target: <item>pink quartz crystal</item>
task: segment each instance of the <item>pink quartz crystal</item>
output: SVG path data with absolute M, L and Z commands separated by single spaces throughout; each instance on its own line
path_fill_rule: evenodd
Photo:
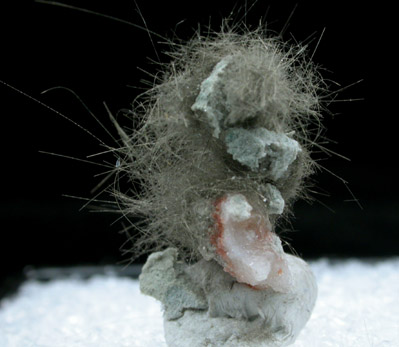
M 264 289 L 271 288 L 276 291 L 286 292 L 290 286 L 291 278 L 280 239 L 271 229 L 269 218 L 257 212 L 249 203 L 245 196 L 237 193 L 224 196 L 216 201 L 214 217 L 215 221 L 215 230 L 211 240 L 222 263 L 224 270 L 236 278 L 238 282 L 244 283 L 256 289 Z

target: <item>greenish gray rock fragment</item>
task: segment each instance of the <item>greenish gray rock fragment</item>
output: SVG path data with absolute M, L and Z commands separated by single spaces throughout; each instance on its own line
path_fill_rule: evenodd
M 266 198 L 266 203 L 268 207 L 268 211 L 269 215 L 278 214 L 282 214 L 284 210 L 285 204 L 285 202 L 279 190 L 273 185 L 268 183 L 263 186 L 262 192 Z
M 248 112 L 237 112 L 233 106 L 240 100 L 236 100 L 236 93 L 232 96 L 226 83 L 234 74 L 239 58 L 229 55 L 222 59 L 217 63 L 208 77 L 202 81 L 199 94 L 191 108 L 200 117 L 204 115 L 209 125 L 213 129 L 213 136 L 217 138 L 222 137 L 227 147 L 227 152 L 232 154 L 233 158 L 253 171 L 257 171 L 261 168 L 273 180 L 277 180 L 284 176 L 289 166 L 296 158 L 301 149 L 299 143 L 285 134 L 272 131 L 262 127 L 248 129 L 241 127 L 248 120 L 257 116 Z
M 272 180 L 277 180 L 285 174 L 289 166 L 296 158 L 301 149 L 298 142 L 284 134 L 268 130 L 264 128 L 247 129 L 241 128 L 231 128 L 226 131 L 225 141 L 227 148 L 227 152 L 231 154 L 235 160 L 248 167 L 253 171 L 257 171 L 261 165 L 267 170 L 267 174 Z
M 218 138 L 221 130 L 219 125 L 227 112 L 226 107 L 221 100 L 225 99 L 223 92 L 223 84 L 222 75 L 225 69 L 233 57 L 229 56 L 223 59 L 218 63 L 217 63 L 212 72 L 201 84 L 200 92 L 191 108 L 194 111 L 201 111 L 205 113 L 211 126 L 214 128 L 213 136 Z
M 183 264 L 177 261 L 177 250 L 174 248 L 169 248 L 163 252 L 157 252 L 150 255 L 142 270 L 140 277 L 140 289 L 142 293 L 152 296 L 163 303 L 165 318 L 170 320 L 180 318 L 186 309 L 207 309 L 207 303 L 205 298 L 200 289 L 196 287 L 184 272 L 183 268 Z

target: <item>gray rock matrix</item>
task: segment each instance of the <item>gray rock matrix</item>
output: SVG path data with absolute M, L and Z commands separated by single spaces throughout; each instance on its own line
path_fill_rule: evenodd
M 140 288 L 143 293 L 152 296 L 162 302 L 164 311 L 164 325 L 166 342 L 170 347 L 231 346 L 245 346 L 249 347 L 268 346 L 284 346 L 292 344 L 310 316 L 317 296 L 316 281 L 307 264 L 301 258 L 286 254 L 293 282 L 289 292 L 282 293 L 271 290 L 257 290 L 238 282 L 224 270 L 217 262 L 202 260 L 190 266 L 177 260 L 177 250 L 169 247 L 166 251 L 150 254 L 140 276 Z

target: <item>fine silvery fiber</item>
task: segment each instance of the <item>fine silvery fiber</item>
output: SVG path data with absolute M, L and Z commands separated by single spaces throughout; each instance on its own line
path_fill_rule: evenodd
M 320 134 L 320 99 L 325 87 L 315 67 L 306 59 L 306 49 L 298 45 L 290 45 L 261 31 L 237 33 L 224 28 L 221 33 L 198 37 L 186 43 L 172 45 L 171 62 L 163 66 L 154 87 L 142 96 L 133 113 L 141 123 L 130 132 L 119 129 L 123 142 L 117 172 L 127 174 L 132 184 L 140 187 L 135 195 L 117 193 L 126 214 L 145 218 L 138 228 L 140 233 L 133 250 L 136 255 L 149 250 L 157 251 L 149 259 L 140 278 L 142 291 L 159 299 L 164 304 L 165 334 L 170 346 L 241 346 L 279 346 L 291 343 L 309 318 L 314 304 L 317 290 L 314 277 L 304 261 L 284 252 L 280 239 L 275 232 L 277 222 L 289 213 L 295 199 L 306 196 L 307 177 L 316 169 L 310 154 Z

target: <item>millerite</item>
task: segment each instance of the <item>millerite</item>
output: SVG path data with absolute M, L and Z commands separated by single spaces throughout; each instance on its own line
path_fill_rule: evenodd
M 307 58 L 305 47 L 285 43 L 260 29 L 252 31 L 225 28 L 220 32 L 197 37 L 183 44 L 174 43 L 170 52 L 171 62 L 163 66 L 155 85 L 140 97 L 132 113 L 141 123 L 129 132 L 118 127 L 123 143 L 116 171 L 128 175 L 132 184 L 140 186 L 139 192 L 132 196 L 116 192 L 127 215 L 141 216 L 145 221 L 138 227 L 140 234 L 132 252 L 137 256 L 149 250 L 155 251 L 149 258 L 140 277 L 141 291 L 163 302 L 166 341 L 171 346 L 280 346 L 292 343 L 309 318 L 315 302 L 317 290 L 314 277 L 304 260 L 285 253 L 276 231 L 277 222 L 289 213 L 296 198 L 306 196 L 307 179 L 316 166 L 310 154 L 321 133 L 320 112 L 325 85 L 316 67 Z

